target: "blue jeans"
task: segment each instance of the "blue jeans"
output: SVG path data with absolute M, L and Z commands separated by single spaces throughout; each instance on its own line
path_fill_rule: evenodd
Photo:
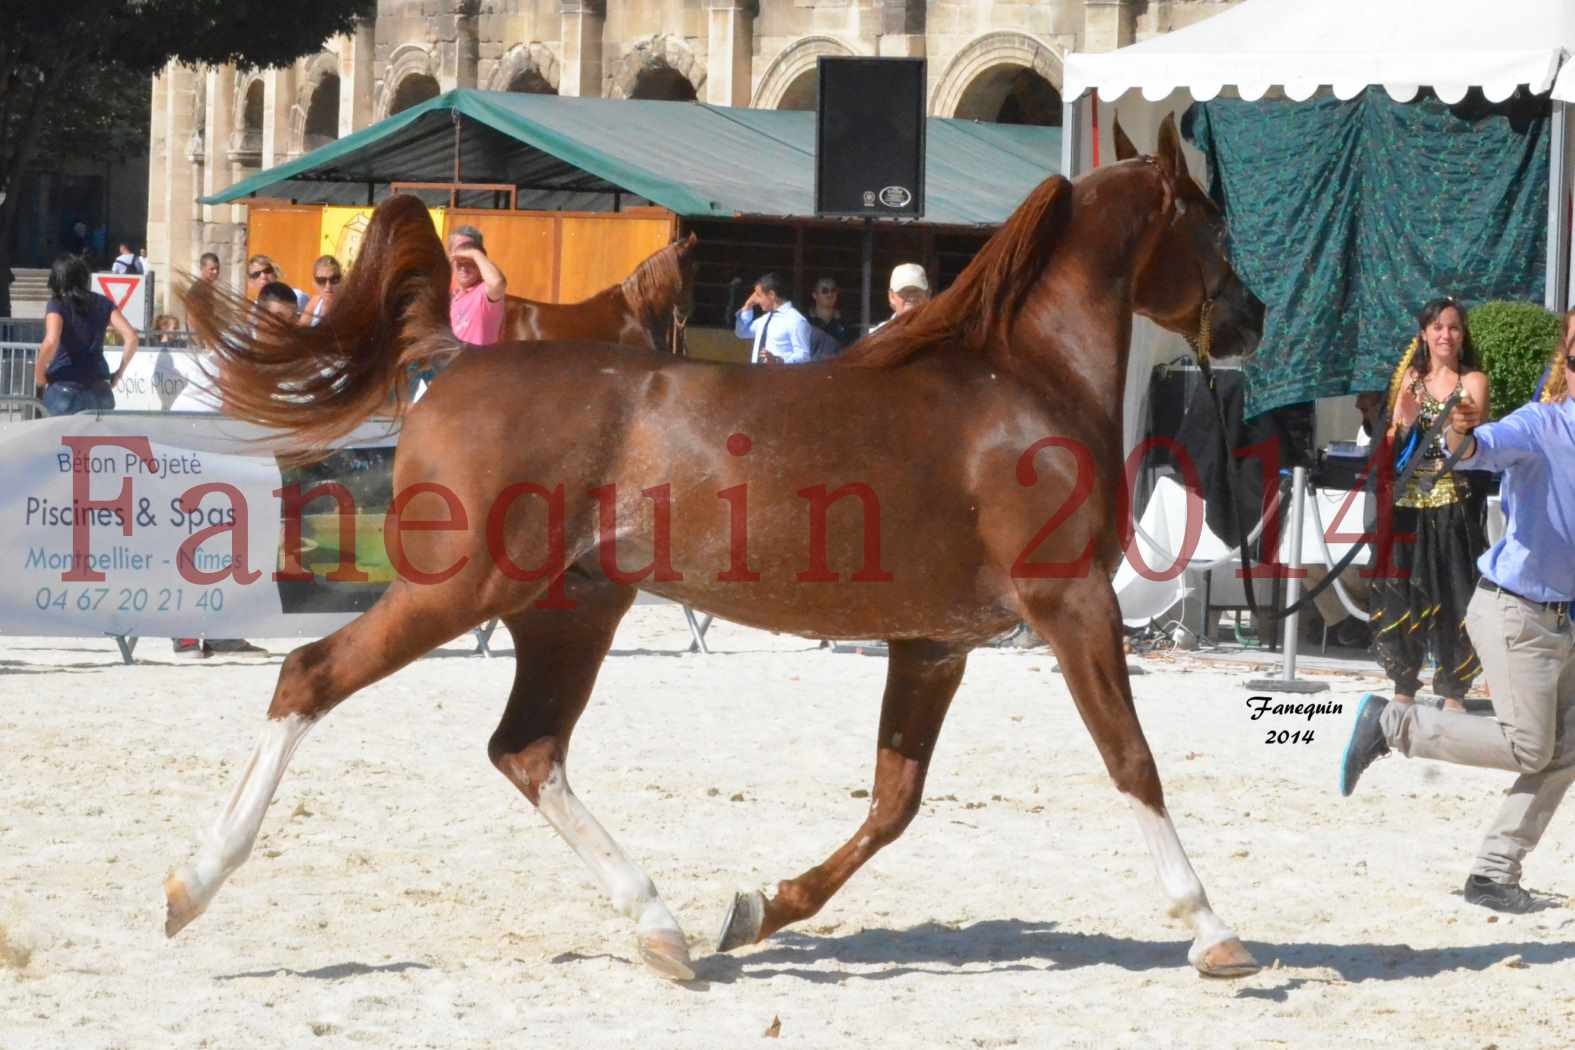
M 57 381 L 48 383 L 42 399 L 49 416 L 55 416 L 94 411 L 100 412 L 114 410 L 115 400 L 109 381 L 105 379 L 89 384 L 84 384 L 73 381 Z

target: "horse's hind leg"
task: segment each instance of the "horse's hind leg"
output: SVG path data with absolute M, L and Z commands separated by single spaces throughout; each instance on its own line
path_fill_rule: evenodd
M 494 765 L 525 795 L 596 876 L 618 912 L 636 921 L 638 951 L 645 962 L 663 976 L 684 981 L 694 977 L 685 936 L 648 876 L 635 865 L 571 790 L 566 775 L 567 752 L 574 725 L 586 706 L 616 628 L 634 599 L 635 590 L 571 570 L 566 579 L 567 594 L 577 604 L 574 611 L 529 610 L 505 619 L 516 646 L 516 677 L 507 707 L 487 750 Z
M 813 916 L 848 879 L 880 849 L 899 837 L 918 811 L 928 767 L 942 723 L 965 669 L 966 651 L 928 640 L 892 641 L 878 737 L 875 778 L 867 816 L 854 836 L 821 864 L 791 880 L 779 882 L 772 898 L 756 891 L 738 893 L 723 925 L 718 950 L 726 951 L 765 938 L 790 923 Z
M 1126 668 L 1118 604 L 1108 582 L 1102 577 L 1025 585 L 1021 592 L 1030 626 L 1052 645 L 1077 707 L 1119 790 L 1128 796 L 1170 902 L 1170 914 L 1187 922 L 1195 934 L 1188 960 L 1202 973 L 1211 976 L 1241 976 L 1258 971 L 1259 966 L 1234 933 L 1212 912 L 1203 887 L 1189 861 L 1166 809 L 1156 765 L 1136 714 Z
M 172 937 L 206 909 L 221 885 L 248 857 L 267 809 L 295 749 L 308 730 L 340 701 L 477 623 L 486 611 L 470 612 L 468 603 L 443 600 L 443 588 L 414 588 L 396 583 L 372 608 L 356 620 L 318 642 L 293 650 L 283 663 L 262 736 L 228 800 L 199 842 L 196 856 L 166 878 L 166 935 Z

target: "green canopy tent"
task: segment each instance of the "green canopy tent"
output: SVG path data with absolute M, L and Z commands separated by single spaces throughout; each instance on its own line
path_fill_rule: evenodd
M 271 168 L 200 201 L 211 206 L 264 195 L 304 203 L 365 204 L 387 193 L 390 183 L 458 181 L 516 185 L 519 207 L 614 210 L 623 196 L 637 196 L 688 218 L 813 217 L 815 115 L 808 112 L 743 109 L 679 102 L 569 98 L 549 95 L 458 90 L 444 94 L 287 163 Z M 1059 128 L 999 125 L 929 117 L 927 128 L 925 223 L 942 226 L 997 226 L 1035 185 L 1059 169 Z
M 549 95 L 458 90 L 436 97 L 287 163 L 273 167 L 200 201 L 218 205 L 262 197 L 308 204 L 370 205 L 388 194 L 393 183 L 493 184 L 515 187 L 517 209 L 615 211 L 643 202 L 660 206 L 687 220 L 788 222 L 806 224 L 857 230 L 858 224 L 814 218 L 815 114 L 808 112 L 729 108 L 698 103 L 558 97 Z M 884 220 L 877 225 L 970 233 L 955 251 L 969 251 L 1010 214 L 1032 188 L 1060 169 L 1060 128 L 1000 125 L 929 117 L 926 130 L 925 215 L 921 220 Z M 865 233 L 863 258 L 867 286 L 873 237 Z

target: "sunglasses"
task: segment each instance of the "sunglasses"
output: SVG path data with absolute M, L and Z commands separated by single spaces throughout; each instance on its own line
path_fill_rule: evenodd
M 314 277 L 316 284 L 321 287 L 331 285 L 337 286 L 342 280 L 342 275 L 337 274 L 326 276 L 318 275 Z
M 266 275 L 274 275 L 276 272 L 273 267 L 265 267 L 255 271 L 248 271 L 248 277 L 253 280 L 259 279 Z
M 1565 367 L 1570 371 L 1575 372 L 1575 354 L 1570 354 L 1565 357 Z

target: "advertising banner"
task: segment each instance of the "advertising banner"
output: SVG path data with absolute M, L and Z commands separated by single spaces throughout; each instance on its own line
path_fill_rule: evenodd
M 307 468 L 283 468 L 265 442 L 268 432 L 214 415 L 117 413 L 61 417 L 0 427 L 0 450 L 10 483 L 0 488 L 0 564 L 7 566 L 0 584 L 0 632 L 26 635 L 193 637 L 317 637 L 334 631 L 373 603 L 393 578 L 381 533 L 390 498 L 394 435 L 387 422 L 367 424 L 329 457 Z M 286 494 L 308 495 L 321 480 L 337 481 L 353 496 L 353 527 L 342 532 L 341 504 L 330 495 L 289 505 L 299 528 L 293 536 L 286 524 Z M 353 536 L 355 573 L 341 570 L 340 535 Z
M 209 410 L 206 404 L 209 382 L 199 361 L 204 352 L 155 346 L 142 345 L 133 357 L 125 375 L 114 391 L 117 411 L 198 411 Z M 105 357 L 112 371 L 118 369 L 123 351 L 114 347 L 105 347 Z

